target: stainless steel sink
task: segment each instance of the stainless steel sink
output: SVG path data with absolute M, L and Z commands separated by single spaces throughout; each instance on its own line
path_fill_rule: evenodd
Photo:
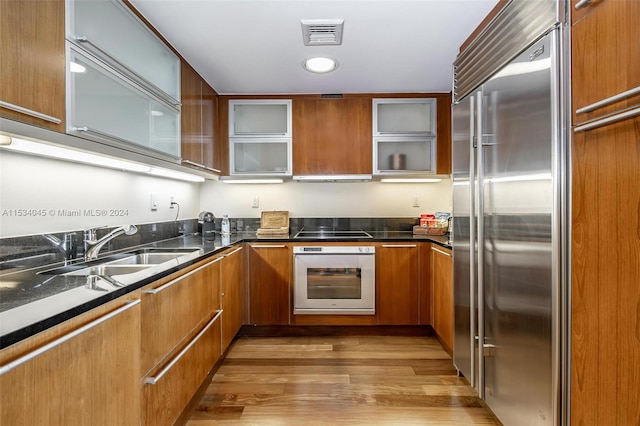
M 142 253 L 134 255 L 121 259 L 109 262 L 109 265 L 154 265 L 177 259 L 186 255 L 183 253 Z
M 101 265 L 99 266 L 93 266 L 66 273 L 63 275 L 74 276 L 87 276 L 91 275 L 108 276 L 125 275 L 145 270 L 153 265 Z
M 133 273 L 170 262 L 175 265 L 179 264 L 182 258 L 197 253 L 201 253 L 201 250 L 197 248 L 183 248 L 173 249 L 151 248 L 146 248 L 129 252 L 119 253 L 89 262 L 85 262 L 40 272 L 41 274 L 52 275 L 86 276 L 93 275 L 105 276 L 118 275 L 124 275 Z

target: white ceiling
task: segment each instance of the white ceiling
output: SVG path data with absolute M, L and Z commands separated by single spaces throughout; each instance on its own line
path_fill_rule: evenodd
M 206 80 L 219 94 L 369 93 L 402 92 L 449 92 L 452 84 L 452 63 L 461 44 L 495 5 L 498 0 L 348 0 L 344 1 L 318 0 L 129 0 Z M 329 19 L 344 18 L 343 42 L 341 46 L 303 46 L 300 19 Z M 338 60 L 339 68 L 330 74 L 320 75 L 303 70 L 302 63 L 305 58 L 319 55 L 329 56 Z

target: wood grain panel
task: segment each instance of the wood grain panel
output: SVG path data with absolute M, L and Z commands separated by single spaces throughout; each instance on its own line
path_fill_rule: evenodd
M 203 382 L 206 378 L 220 356 L 220 321 L 219 319 L 196 341 L 193 345 L 168 371 L 156 384 L 143 384 L 144 408 L 142 420 L 142 424 L 146 426 L 154 426 L 173 425 Z
M 433 327 L 446 350 L 451 354 L 453 349 L 453 301 L 452 258 L 432 249 L 431 257 L 432 263 L 432 273 L 433 303 L 432 309 L 433 317 Z M 437 250 L 441 250 L 450 254 L 450 250 L 442 248 L 437 248 Z
M 222 330 L 222 339 L 221 350 L 224 352 L 230 344 L 243 323 L 245 305 L 243 296 L 244 270 L 243 254 L 244 250 L 240 250 L 232 254 L 226 255 L 221 263 L 221 301 L 223 312 L 221 320 Z
M 380 325 L 415 325 L 419 323 L 419 249 L 416 244 L 415 247 L 392 247 L 391 243 L 388 248 L 381 244 L 376 250 L 377 313 Z
M 572 254 L 571 349 L 571 411 L 573 424 L 636 424 L 640 418 L 640 398 L 637 393 L 627 391 L 640 381 L 640 337 L 636 331 L 640 328 L 640 289 L 637 284 L 640 271 L 640 177 L 637 172 L 640 168 L 640 117 L 600 129 L 576 134 L 572 146 L 573 175 L 572 204 Z M 616 217 L 614 229 L 602 227 L 601 217 Z
M 289 297 L 289 285 L 291 253 L 287 244 L 281 246 L 270 244 L 249 244 L 249 323 L 255 325 L 288 325 L 290 308 Z
M 142 360 L 141 365 L 143 375 L 147 372 L 172 352 L 186 337 L 193 330 L 214 311 L 218 309 L 219 299 L 213 295 L 213 271 L 219 271 L 218 262 L 183 278 L 179 278 L 176 283 L 155 294 L 150 294 L 146 291 L 157 289 L 164 285 L 154 284 L 144 288 L 142 294 Z
M 636 87 L 640 87 L 640 61 L 638 57 L 637 43 L 640 38 L 640 1 L 612 1 L 601 3 L 594 11 L 578 22 L 572 28 L 572 87 L 573 121 L 574 125 L 602 115 L 640 103 L 640 94 L 609 106 L 577 116 L 575 110 Z
M 62 132 L 65 130 L 65 0 L 48 0 L 43 1 L 0 1 L 0 40 L 2 40 L 2 57 L 0 61 L 0 100 L 58 118 L 62 120 L 59 125 L 0 107 L 1 116 Z
M 218 96 L 214 89 L 206 83 L 206 81 L 202 80 L 202 162 L 206 167 L 215 168 L 216 164 L 215 140 L 216 122 L 217 108 L 218 104 L 217 99 Z
M 432 303 L 431 299 L 433 293 L 432 289 L 431 262 L 431 243 L 420 243 L 419 254 L 419 320 L 420 325 L 432 325 L 432 315 L 431 310 Z
M 229 129 L 228 122 L 228 104 L 229 98 L 221 95 L 218 99 L 218 105 L 217 126 L 215 146 L 215 151 L 219 152 L 219 156 L 214 158 L 219 158 L 219 163 L 216 163 L 216 168 L 221 170 L 221 175 L 228 176 L 230 168 L 229 165 L 229 140 L 228 133 Z
M 451 174 L 452 162 L 451 150 L 452 144 L 452 136 L 451 125 L 452 121 L 451 116 L 451 106 L 452 100 L 450 93 L 445 96 L 437 98 L 437 153 L 436 174 Z
M 637 392 L 628 392 L 640 382 L 640 291 L 637 278 L 640 273 L 640 160 L 640 117 L 573 135 L 571 150 L 572 165 L 571 306 L 571 422 L 578 425 L 597 424 L 638 424 L 640 420 L 640 398 Z M 633 49 L 640 37 L 640 3 L 635 1 L 606 1 L 595 3 L 580 14 L 573 14 L 572 41 L 572 104 L 579 108 L 640 85 L 640 63 Z M 573 117 L 574 124 L 640 103 L 640 95 L 588 113 Z M 615 218 L 612 227 L 604 227 L 602 220 L 608 217 Z
M 126 310 L 31 360 L 0 377 L 0 425 L 43 425 L 47 426 L 81 424 L 103 425 L 124 424 L 138 424 L 140 415 L 139 369 L 140 365 L 140 304 Z M 74 319 L 75 329 L 124 305 L 126 300 L 135 300 L 139 295 L 138 291 L 100 308 L 100 315 L 92 312 Z M 61 331 L 57 328 L 45 333 L 50 334 Z M 69 329 L 55 337 L 60 337 L 68 333 Z
M 181 159 L 192 161 L 199 164 L 203 164 L 202 115 L 203 98 L 202 95 L 202 80 L 195 70 L 185 61 L 181 61 L 181 100 L 182 104 L 181 111 Z
M 326 174 L 372 174 L 372 103 L 366 98 L 340 98 L 336 99 L 293 99 L 293 175 Z

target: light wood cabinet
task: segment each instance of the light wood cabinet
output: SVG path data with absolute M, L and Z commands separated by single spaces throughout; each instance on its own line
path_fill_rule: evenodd
M 142 357 L 141 368 L 143 384 L 142 391 L 142 420 L 144 425 L 172 425 L 176 421 L 218 360 L 221 354 L 220 341 L 220 280 L 222 257 L 216 257 L 199 263 L 187 270 L 178 272 L 142 289 L 142 318 L 141 325 Z
M 44 127 L 61 132 L 65 132 L 65 0 L 48 0 L 46 1 L 0 1 L 0 38 L 2 42 L 2 59 L 0 63 L 0 116 Z
M 156 366 L 173 352 L 175 348 L 183 342 L 187 335 L 204 322 L 212 317 L 214 311 L 220 308 L 219 288 L 220 262 L 223 259 L 219 257 L 185 273 L 180 272 L 142 289 L 142 359 L 141 366 L 143 375 Z
M 221 320 L 222 334 L 222 353 L 226 350 L 243 324 L 244 314 L 244 276 L 243 247 L 238 247 L 224 255 L 221 265 L 221 296 L 222 316 Z
M 417 325 L 419 321 L 419 249 L 417 244 L 390 243 L 381 245 L 376 248 L 377 316 L 380 325 Z
M 372 174 L 371 119 L 371 99 L 367 97 L 339 98 L 295 98 L 293 102 L 293 175 L 331 175 Z
M 41 425 L 46 426 L 83 424 L 100 425 L 132 425 L 140 423 L 140 389 L 139 385 L 140 357 L 140 292 L 134 292 L 122 298 L 106 304 L 0 352 L 0 425 Z M 10 363 L 15 363 L 14 368 L 9 368 Z
M 249 245 L 249 323 L 253 325 L 288 325 L 290 309 L 289 298 L 289 285 L 291 253 L 287 244 L 254 243 Z
M 181 156 L 183 165 L 214 173 L 220 173 L 220 170 L 215 168 L 214 147 L 215 117 L 217 113 L 217 94 L 199 75 L 187 62 L 181 61 L 181 93 L 182 97 L 181 120 Z
M 441 342 L 447 351 L 451 353 L 453 349 L 453 325 L 454 321 L 453 310 L 453 276 L 451 251 L 445 248 L 431 245 L 431 265 L 433 297 L 432 312 L 433 318 L 432 325 Z
M 572 166 L 571 171 L 571 263 L 570 400 L 571 424 L 637 424 L 640 414 L 640 394 L 635 390 L 640 379 L 640 342 L 638 338 L 640 295 L 638 280 L 640 273 L 640 211 L 640 172 L 640 114 L 609 123 L 599 122 L 597 118 L 638 109 L 640 93 L 635 93 L 582 112 L 574 112 L 571 151 Z M 640 35 L 640 1 L 609 1 L 596 2 L 586 13 L 572 9 L 574 23 L 572 30 L 572 106 L 578 110 L 621 93 L 640 87 L 640 63 L 637 52 Z M 606 218 L 614 218 L 614 224 L 604 225 Z M 588 122 L 595 119 L 592 127 Z
M 202 385 L 220 356 L 221 349 L 220 342 L 220 313 L 208 321 L 200 331 L 191 338 L 181 350 L 172 357 L 170 361 L 153 375 L 146 378 L 144 383 L 143 394 L 145 402 L 142 421 L 142 425 L 169 426 L 174 424 L 193 397 L 198 388 Z

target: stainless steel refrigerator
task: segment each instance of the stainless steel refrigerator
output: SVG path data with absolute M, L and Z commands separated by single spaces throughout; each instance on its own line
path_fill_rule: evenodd
M 515 1 L 510 3 L 471 46 L 471 51 L 461 52 L 454 65 L 453 148 L 453 239 L 454 261 L 454 364 L 471 383 L 490 408 L 505 425 L 559 425 L 560 406 L 559 397 L 559 287 L 561 279 L 561 178 L 560 44 L 561 38 L 557 2 L 533 2 Z

